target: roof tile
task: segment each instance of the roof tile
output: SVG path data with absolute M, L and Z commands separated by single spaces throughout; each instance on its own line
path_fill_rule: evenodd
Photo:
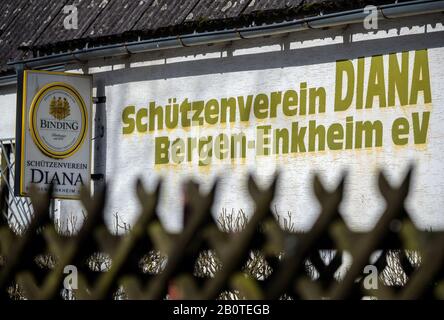
M 251 13 L 256 11 L 275 10 L 290 8 L 294 8 L 300 6 L 303 1 L 304 0 L 252 0 L 248 6 L 245 11 L 246 14 Z
M 15 19 L 8 25 L 6 27 L 0 37 L 0 55 L 3 67 L 8 60 L 17 57 L 19 54 L 19 47 L 31 45 L 36 38 L 42 33 L 61 9 L 65 2 L 66 1 L 40 0 L 29 0 L 23 5 L 22 9 Z
M 152 4 L 153 0 L 113 0 L 100 14 L 94 22 L 90 26 L 83 36 L 86 37 L 107 36 L 121 34 L 132 29 L 147 9 Z
M 191 11 L 200 0 L 184 0 L 180 1 L 174 0 L 154 0 L 134 27 L 133 30 L 141 30 L 148 31 L 179 25 L 185 21 Z
M 248 5 L 252 0 L 233 0 L 229 1 L 223 0 L 201 0 L 195 7 L 191 12 L 194 20 L 203 20 L 222 19 L 233 18 L 239 16 L 242 12 Z
M 109 4 L 110 0 L 75 0 L 72 4 L 76 6 L 78 11 L 78 29 L 66 29 L 64 26 L 64 20 L 67 18 L 68 14 L 61 11 L 58 14 L 51 22 L 51 23 L 47 29 L 43 34 L 36 38 L 33 44 L 37 46 L 63 41 L 72 40 L 82 38 L 87 31 L 90 25 L 96 20 L 99 15 Z

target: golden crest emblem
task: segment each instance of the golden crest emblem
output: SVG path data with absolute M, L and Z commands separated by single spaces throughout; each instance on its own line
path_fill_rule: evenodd
M 51 100 L 49 114 L 51 114 L 55 119 L 60 120 L 64 119 L 70 115 L 70 107 L 69 103 L 66 98 L 57 97 L 59 98 L 53 97 Z

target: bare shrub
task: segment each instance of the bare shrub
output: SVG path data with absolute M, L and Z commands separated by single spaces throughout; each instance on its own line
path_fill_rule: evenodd
M 405 270 L 410 269 L 418 268 L 421 263 L 421 257 L 418 252 L 414 251 L 406 250 L 389 250 L 386 254 L 386 266 L 382 272 L 381 271 L 380 277 L 384 284 L 388 286 L 405 286 L 408 281 L 408 275 Z
M 158 274 L 163 271 L 166 265 L 167 261 L 167 257 L 159 252 L 160 251 L 151 250 L 139 260 L 139 267 L 142 271 L 144 273 L 151 274 L 153 275 Z

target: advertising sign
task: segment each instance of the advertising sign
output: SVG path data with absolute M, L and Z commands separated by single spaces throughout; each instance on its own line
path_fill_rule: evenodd
M 207 68 L 196 74 L 181 69 L 183 76 L 123 82 L 108 88 L 107 136 L 112 145 L 107 150 L 107 177 L 112 180 L 114 193 L 110 198 L 109 211 L 137 215 L 137 200 L 131 195 L 136 177 L 144 177 L 146 185 L 153 188 L 158 178 L 164 179 L 160 211 L 167 226 L 174 230 L 180 229 L 182 199 L 180 184 L 190 178 L 199 182 L 204 190 L 208 190 L 216 177 L 220 177 L 219 192 L 213 209 L 215 214 L 226 211 L 253 213 L 254 207 L 246 187 L 247 175 L 252 172 L 263 186 L 268 185 L 277 169 L 282 173 L 273 207 L 277 214 L 290 214 L 297 229 L 309 229 L 319 212 L 319 206 L 312 190 L 313 173 L 319 173 L 327 188 L 335 188 L 342 174 L 348 171 L 341 213 L 352 228 L 362 229 L 371 228 L 386 206 L 377 187 L 377 173 L 383 169 L 394 186 L 400 182 L 411 164 L 416 164 L 411 189 L 406 206 L 420 227 L 444 228 L 444 218 L 441 213 L 444 202 L 440 196 L 444 191 L 444 173 L 442 161 L 444 151 L 442 119 L 444 98 L 443 47 L 371 55 L 363 57 L 357 56 L 319 63 L 296 64 L 274 68 L 263 64 L 257 69 L 244 66 L 237 72 L 219 72 L 217 63 L 206 62 Z M 129 201 L 118 201 L 123 196 Z
M 54 184 L 54 198 L 77 199 L 82 186 L 90 183 L 91 155 L 90 145 L 91 133 L 92 76 L 65 73 L 24 70 L 23 83 L 21 116 L 17 118 L 21 136 L 17 145 L 18 162 L 20 166 L 18 190 L 18 195 L 23 196 L 27 195 L 32 184 L 37 186 L 40 191 L 47 191 L 50 185 Z

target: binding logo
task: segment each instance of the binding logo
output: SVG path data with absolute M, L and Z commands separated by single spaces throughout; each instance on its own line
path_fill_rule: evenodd
M 47 85 L 40 89 L 35 96 L 32 102 L 29 115 L 30 127 L 30 133 L 37 147 L 46 155 L 53 158 L 66 158 L 71 156 L 82 146 L 87 130 L 87 112 L 85 104 L 81 96 L 76 89 L 66 83 L 56 82 Z
M 54 95 L 50 103 L 50 109 L 49 113 L 56 119 L 58 120 L 62 120 L 66 118 L 66 117 L 70 115 L 70 107 L 69 103 L 66 98 L 63 98 L 63 101 L 61 97 L 56 98 Z

